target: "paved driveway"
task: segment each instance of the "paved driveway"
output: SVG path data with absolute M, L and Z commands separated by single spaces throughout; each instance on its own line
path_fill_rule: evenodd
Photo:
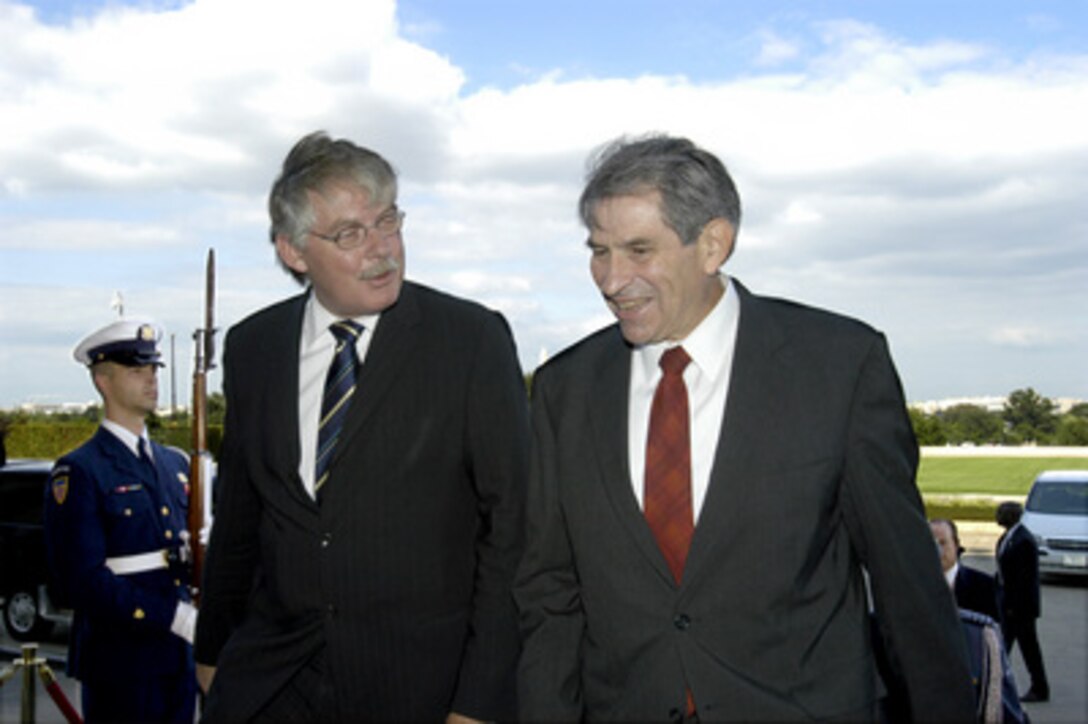
M 1034 724 L 1067 723 L 1083 724 L 1088 721 L 1088 589 L 1088 578 L 1077 581 L 1046 582 L 1043 587 L 1043 616 L 1039 623 L 1040 639 L 1051 688 L 1051 701 L 1025 706 Z M 70 700 L 78 707 L 77 682 L 65 676 L 61 661 L 66 653 L 62 631 L 52 641 L 44 643 L 40 655 L 53 658 L 56 662 L 52 666 Z M 0 722 L 18 722 L 20 715 L 21 682 L 15 679 L 0 687 Z M 37 721 L 41 724 L 63 724 L 64 720 L 37 680 Z M 988 540 L 977 547 L 968 545 L 969 553 L 965 558 L 966 564 L 990 572 L 994 570 L 993 556 L 975 552 L 985 550 Z M 0 669 L 19 654 L 18 644 L 0 634 Z M 1012 653 L 1014 672 L 1022 691 L 1028 687 L 1028 676 L 1018 649 Z

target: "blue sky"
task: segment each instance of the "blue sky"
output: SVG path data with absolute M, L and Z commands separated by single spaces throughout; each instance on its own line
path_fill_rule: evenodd
M 730 0 L 531 2 L 415 0 L 398 4 L 398 15 L 407 34 L 455 61 L 466 71 L 468 89 L 491 85 L 507 87 L 559 68 L 565 76 L 626 77 L 642 74 L 676 74 L 700 82 L 758 71 L 753 62 L 760 58 L 769 35 L 798 46 L 789 65 L 801 68 L 815 45 L 811 37 L 813 26 L 845 18 L 882 27 L 904 40 L 926 43 L 944 38 L 999 48 L 1006 58 L 1014 59 L 1046 49 L 1051 52 L 1084 52 L 1088 24 L 1088 3 L 1072 1 L 1022 0 L 805 0 L 748 2 Z
M 224 328 L 298 288 L 273 262 L 264 209 L 265 195 L 282 157 L 297 138 L 317 127 L 372 147 L 390 158 L 401 173 L 409 277 L 500 309 L 511 321 L 525 370 L 610 320 L 588 276 L 584 237 L 574 212 L 586 155 L 616 135 L 662 131 L 689 136 L 723 158 L 737 181 L 746 211 L 737 250 L 725 269 L 757 292 L 786 296 L 865 319 L 888 335 L 909 400 L 1000 394 L 1031 385 L 1047 396 L 1086 398 L 1088 263 L 1088 4 L 1078 0 L 742 2 L 486 2 L 309 0 L 306 4 L 232 0 L 0 4 L 0 409 L 30 402 L 85 402 L 95 395 L 70 353 L 80 336 L 112 319 L 111 298 L 121 291 L 127 313 L 154 315 L 175 339 L 178 402 L 187 402 L 194 328 L 200 323 L 200 280 L 206 248 L 215 247 L 219 261 L 219 321 Z M 161 402 L 170 401 L 167 370 Z

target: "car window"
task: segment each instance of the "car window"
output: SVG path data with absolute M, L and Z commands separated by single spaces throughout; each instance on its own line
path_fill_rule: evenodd
M 16 470 L 6 469 L 0 475 L 0 523 L 18 525 L 42 525 L 43 517 L 43 501 L 44 487 L 48 478 L 48 470 Z
M 1026 503 L 1026 510 L 1037 513 L 1068 515 L 1088 515 L 1088 482 L 1054 482 L 1052 483 L 1039 483 L 1034 486 Z

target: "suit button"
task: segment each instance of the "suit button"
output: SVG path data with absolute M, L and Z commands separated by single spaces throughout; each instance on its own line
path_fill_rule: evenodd
M 689 617 L 685 614 L 679 614 L 674 619 L 673 623 L 678 630 L 685 631 L 690 627 L 691 622 Z
M 331 533 L 325 533 L 322 537 L 321 544 L 320 544 L 322 548 L 328 548 L 331 543 L 332 535 Z
M 335 605 L 329 603 L 326 607 L 326 616 L 329 618 L 334 618 L 337 612 Z

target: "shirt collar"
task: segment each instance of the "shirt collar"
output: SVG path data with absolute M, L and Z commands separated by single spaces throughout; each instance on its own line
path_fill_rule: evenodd
M 958 573 L 959 567 L 958 560 L 945 573 L 945 577 L 947 582 L 950 587 L 954 588 L 955 580 Z
M 729 276 L 721 273 L 720 277 L 725 291 L 707 315 L 685 339 L 677 341 L 673 340 L 643 346 L 635 349 L 635 363 L 642 365 L 648 379 L 652 379 L 661 357 L 666 350 L 679 345 L 683 347 L 697 368 L 713 381 L 718 377 L 724 356 L 722 352 L 722 339 L 729 339 L 729 330 L 734 327 L 739 314 L 739 297 Z
M 147 439 L 146 427 L 141 435 L 136 435 L 128 429 L 121 425 L 111 420 L 104 418 L 101 422 L 101 426 L 118 438 L 133 454 L 139 457 L 139 449 L 138 444 L 140 439 Z
M 333 323 L 344 318 L 335 315 L 324 307 L 317 298 L 316 294 L 311 290 L 307 300 L 304 314 L 301 344 L 303 349 L 310 349 L 324 341 L 333 339 L 328 327 Z M 352 318 L 372 334 L 380 318 L 380 314 L 364 315 Z

